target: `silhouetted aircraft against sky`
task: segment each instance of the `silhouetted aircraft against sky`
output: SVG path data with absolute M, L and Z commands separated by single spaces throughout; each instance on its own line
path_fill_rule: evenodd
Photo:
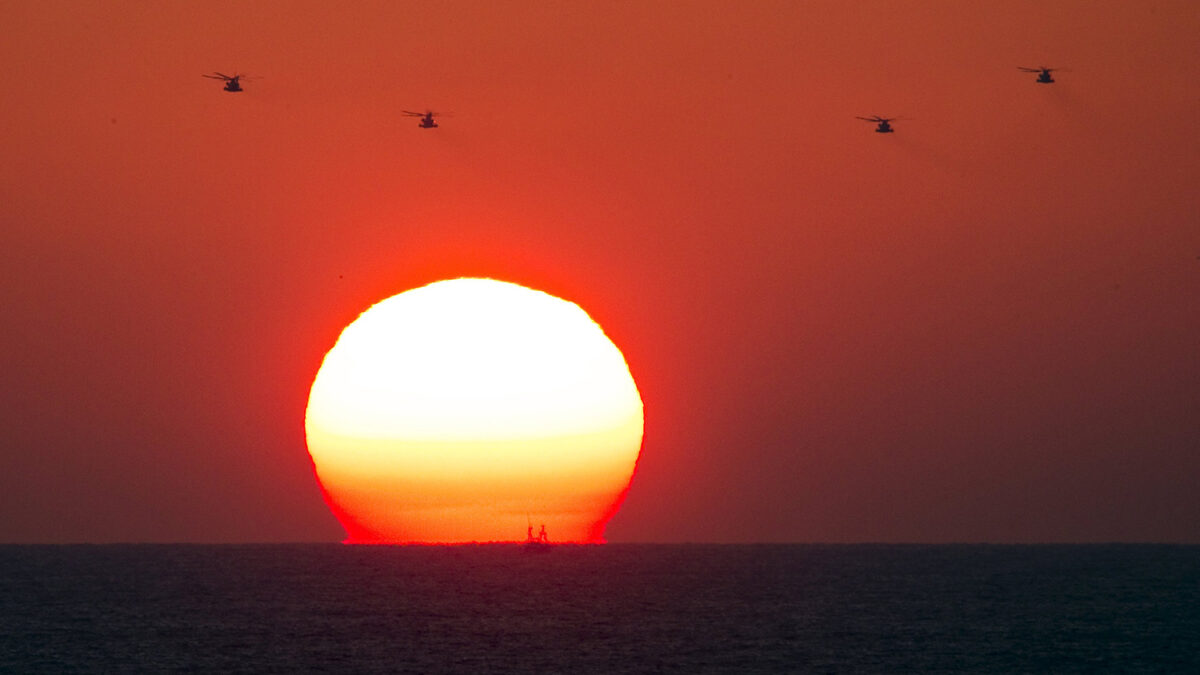
M 895 130 L 891 127 L 890 122 L 906 118 L 883 118 L 879 116 L 867 117 L 856 116 L 856 119 L 858 119 L 878 124 L 875 130 L 878 133 L 891 133 Z
M 418 124 L 421 128 L 435 128 L 439 125 L 433 120 L 433 118 L 442 114 L 431 111 L 427 111 L 423 113 L 408 111 L 401 111 L 404 115 L 409 116 L 417 117 L 421 118 Z
M 225 80 L 224 90 L 228 92 L 240 92 L 243 91 L 239 81 L 246 76 L 239 74 L 232 76 L 225 75 L 215 71 L 212 75 L 206 74 L 202 76 L 207 78 Z
M 1056 70 L 1064 70 L 1062 69 L 1050 68 L 1042 67 L 1036 68 L 1018 67 L 1018 69 L 1024 72 L 1035 73 L 1039 73 L 1039 74 L 1036 80 L 1039 83 L 1053 83 L 1055 80 L 1051 77 L 1050 73 Z

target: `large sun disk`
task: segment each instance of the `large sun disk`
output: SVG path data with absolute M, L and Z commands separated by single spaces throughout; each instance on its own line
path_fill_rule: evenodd
M 329 502 L 349 532 L 349 541 L 499 541 L 520 538 L 529 519 L 539 519 L 559 541 L 594 541 L 626 491 L 640 447 L 643 424 L 641 399 L 622 355 L 594 321 L 577 305 L 518 285 L 483 279 L 456 279 L 408 291 L 377 304 L 346 328 L 323 362 L 312 387 L 306 417 L 309 451 Z

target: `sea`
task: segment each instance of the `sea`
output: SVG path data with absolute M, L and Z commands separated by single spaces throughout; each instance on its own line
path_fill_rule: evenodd
M 79 672 L 628 673 L 1200 673 L 1200 547 L 1165 545 L 564 545 L 533 553 L 518 545 L 410 546 L 288 545 L 126 545 L 0 546 L 0 672 Z

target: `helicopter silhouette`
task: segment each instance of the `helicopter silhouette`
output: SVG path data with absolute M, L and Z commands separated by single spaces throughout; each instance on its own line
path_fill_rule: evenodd
M 208 78 L 224 80 L 225 82 L 224 90 L 228 92 L 240 92 L 243 91 L 239 81 L 246 76 L 239 74 L 233 76 L 229 76 L 215 71 L 213 75 L 205 74 L 201 76 Z
M 417 117 L 421 118 L 418 124 L 419 127 L 424 128 L 435 128 L 439 126 L 433 119 L 433 118 L 442 114 L 431 111 L 427 111 L 423 113 L 403 110 L 402 113 L 407 116 Z
M 1039 73 L 1039 74 L 1036 80 L 1039 83 L 1052 83 L 1056 81 L 1049 75 L 1053 71 L 1061 69 L 1042 67 L 1036 68 L 1018 67 L 1018 69 L 1024 72 L 1035 73 Z
M 893 133 L 894 130 L 889 123 L 891 122 L 906 118 L 884 118 L 879 116 L 867 117 L 856 116 L 856 119 L 858 119 L 878 124 L 875 130 L 878 133 Z

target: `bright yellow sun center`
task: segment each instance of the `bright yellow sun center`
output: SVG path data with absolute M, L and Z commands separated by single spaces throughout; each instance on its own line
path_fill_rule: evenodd
M 643 428 L 642 402 L 622 355 L 594 321 L 575 304 L 514 284 L 484 279 L 456 279 L 408 291 L 373 306 L 345 329 L 319 370 L 311 391 L 305 420 L 309 450 L 326 497 L 348 533 L 348 542 L 443 542 L 523 540 L 529 524 L 544 525 L 555 541 L 598 541 L 628 487 L 640 448 Z

